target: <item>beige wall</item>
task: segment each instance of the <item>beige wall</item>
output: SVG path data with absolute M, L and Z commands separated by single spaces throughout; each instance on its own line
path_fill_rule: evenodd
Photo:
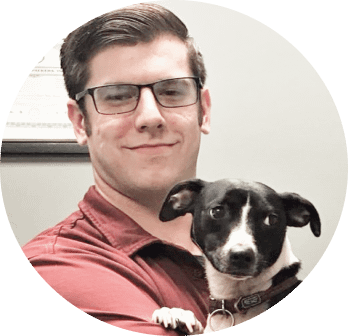
M 62 160 L 53 163 L 48 161 L 42 162 L 7 163 L 1 162 L 1 182 L 3 198 L 8 217 L 15 235 L 20 245 L 22 246 L 36 235 L 46 229 L 58 223 L 74 211 L 78 209 L 77 205 L 90 185 L 93 184 L 92 168 L 90 162 L 65 162 Z

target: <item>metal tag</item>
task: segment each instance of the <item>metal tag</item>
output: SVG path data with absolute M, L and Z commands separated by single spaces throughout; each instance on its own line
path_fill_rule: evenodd
M 241 299 L 241 306 L 245 309 L 249 309 L 249 308 L 257 305 L 261 303 L 261 298 L 258 294 L 254 294 L 252 295 L 251 295 Z

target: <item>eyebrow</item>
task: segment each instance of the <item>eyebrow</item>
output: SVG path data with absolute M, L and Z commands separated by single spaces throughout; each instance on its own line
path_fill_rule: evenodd
M 97 85 L 99 86 L 116 85 L 144 85 L 151 84 L 167 80 L 171 80 L 183 78 L 188 78 L 193 76 L 186 75 L 188 76 L 174 77 L 167 77 L 160 79 L 154 80 L 156 81 L 138 83 L 130 82 L 106 82 L 105 84 Z
M 107 82 L 105 83 L 97 86 L 101 86 L 116 85 L 134 85 L 134 83 L 118 82 Z

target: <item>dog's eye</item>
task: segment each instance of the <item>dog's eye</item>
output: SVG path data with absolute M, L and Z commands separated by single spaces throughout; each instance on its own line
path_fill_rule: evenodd
M 275 214 L 271 214 L 269 215 L 268 215 L 264 221 L 264 224 L 269 225 L 273 225 L 277 224 L 279 219 L 278 217 L 279 216 Z
M 220 219 L 224 217 L 226 212 L 223 206 L 218 206 L 211 209 L 210 209 L 209 213 L 211 217 L 211 218 L 216 219 Z

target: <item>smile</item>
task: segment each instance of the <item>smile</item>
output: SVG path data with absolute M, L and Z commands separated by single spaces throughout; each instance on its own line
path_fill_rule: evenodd
M 165 152 L 173 148 L 177 143 L 177 142 L 173 143 L 169 143 L 147 144 L 138 145 L 140 146 L 129 147 L 127 148 L 133 151 L 138 153 L 151 154 L 160 154 Z

